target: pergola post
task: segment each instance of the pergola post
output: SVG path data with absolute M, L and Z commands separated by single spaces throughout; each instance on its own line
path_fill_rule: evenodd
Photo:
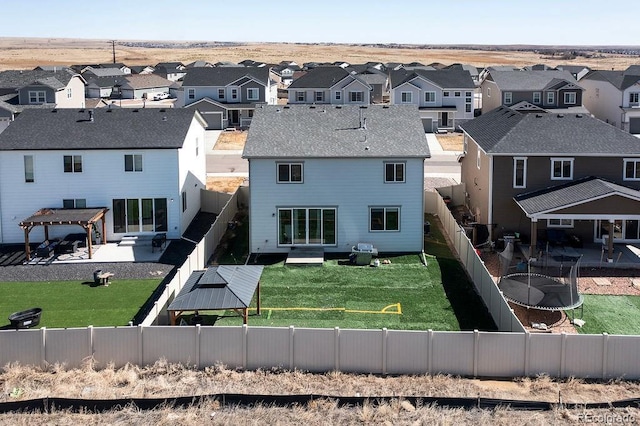
M 44 238 L 47 242 L 49 239 L 49 229 L 48 225 L 44 225 Z
M 176 324 L 176 317 L 177 319 L 176 311 L 169 311 L 170 317 L 170 325 L 175 326 Z
M 248 324 L 248 308 L 244 307 L 246 308 L 243 308 L 243 324 L 246 325 Z
M 102 222 L 102 231 L 101 242 L 103 245 L 107 243 L 106 232 L 106 219 L 105 215 L 103 215 L 101 220 Z
M 90 260 L 92 257 L 92 225 L 93 224 L 89 223 L 86 228 L 87 232 L 87 238 L 88 256 Z
M 607 262 L 609 263 L 613 262 L 613 252 L 614 248 L 613 246 L 615 221 L 610 219 L 609 224 L 607 247 Z
M 531 224 L 531 234 L 530 243 L 529 256 L 532 261 L 535 261 L 537 258 L 537 221 L 536 219 L 532 219 Z
M 29 235 L 30 231 L 29 227 L 24 227 L 25 239 L 25 249 L 26 259 L 27 261 L 31 260 L 31 256 L 29 240 Z

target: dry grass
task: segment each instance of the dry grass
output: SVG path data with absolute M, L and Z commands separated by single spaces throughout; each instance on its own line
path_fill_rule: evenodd
M 198 60 L 206 60 L 211 62 L 226 61 L 238 62 L 247 58 L 270 63 L 277 63 L 286 59 L 295 61 L 299 64 L 312 61 L 320 62 L 345 61 L 355 63 L 363 63 L 369 61 L 392 62 L 411 62 L 416 61 L 428 64 L 434 62 L 449 64 L 459 62 L 472 64 L 478 66 L 509 64 L 520 66 L 542 63 L 554 66 L 560 63 L 573 63 L 565 60 L 548 60 L 533 52 L 464 50 L 460 49 L 429 49 L 381 48 L 353 45 L 325 45 L 266 43 L 250 43 L 234 46 L 225 46 L 205 48 L 157 48 L 129 47 L 116 44 L 116 60 L 131 65 L 149 64 L 154 65 L 159 62 L 168 61 L 180 61 L 187 63 Z M 62 65 L 112 62 L 111 42 L 107 40 L 51 39 L 23 38 L 0 38 L 0 69 L 30 69 L 39 65 Z M 623 69 L 638 61 L 636 57 L 620 55 L 607 55 L 603 58 L 579 58 L 572 62 L 598 69 Z
M 459 152 L 463 151 L 463 142 L 464 138 L 462 133 L 449 133 L 447 134 L 440 134 L 436 135 L 437 140 L 445 151 L 455 151 Z
M 559 393 L 565 403 L 606 402 L 636 397 L 640 389 L 637 382 L 613 381 L 604 383 L 588 383 L 573 379 L 558 381 L 545 377 L 517 379 L 510 381 L 478 380 L 438 375 L 386 377 L 369 375 L 352 375 L 334 372 L 321 375 L 298 372 L 268 371 L 241 372 L 217 366 L 200 370 L 161 361 L 144 369 L 130 365 L 117 370 L 110 366 L 98 371 L 89 363 L 81 369 L 66 370 L 56 365 L 44 370 L 15 365 L 5 367 L 0 374 L 1 402 L 53 397 L 96 399 L 172 397 L 224 393 L 283 394 L 321 394 L 331 396 L 394 396 L 478 397 L 557 402 Z M 116 411 L 101 414 L 57 412 L 46 414 L 0 414 L 0 423 L 23 424 L 45 423 L 62 424 L 134 423 L 183 424 L 200 424 L 204 421 L 222 424 L 245 422 L 252 424 L 290 424 L 303 422 L 307 424 L 404 423 L 477 424 L 481 425 L 522 423 L 541 424 L 576 419 L 580 411 L 560 410 L 534 413 L 513 411 L 503 408 L 492 410 L 465 410 L 412 405 L 400 399 L 396 402 L 358 407 L 338 407 L 333 400 L 317 400 L 310 404 L 285 408 L 268 406 L 246 407 L 222 406 L 216 401 L 207 401 L 187 409 L 164 408 L 151 411 L 142 411 L 129 407 Z M 640 410 L 617 409 L 616 414 L 630 413 L 640 419 Z M 13 398 L 8 395 L 15 389 L 21 389 L 20 397 Z M 609 410 L 592 410 L 590 414 L 613 412 Z
M 220 133 L 220 134 L 213 149 L 218 150 L 240 150 L 244 149 L 245 144 L 247 136 L 247 131 L 224 131 Z
M 206 189 L 212 191 L 222 192 L 231 194 L 235 192 L 237 188 L 243 184 L 246 178 L 242 177 L 207 177 L 206 185 Z

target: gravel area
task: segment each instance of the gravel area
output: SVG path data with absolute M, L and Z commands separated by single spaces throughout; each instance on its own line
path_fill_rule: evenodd
M 173 265 L 154 263 L 136 263 L 120 262 L 118 263 L 87 263 L 36 265 L 17 265 L 0 267 L 0 282 L 21 281 L 27 282 L 32 281 L 50 281 L 81 280 L 92 281 L 94 271 L 99 269 L 106 272 L 110 272 L 114 273 L 114 279 L 131 279 L 162 278 L 166 276 L 174 267 Z

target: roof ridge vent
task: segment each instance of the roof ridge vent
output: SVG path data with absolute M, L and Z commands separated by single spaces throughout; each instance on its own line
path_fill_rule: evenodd
M 557 117 L 560 118 L 564 118 L 564 114 L 557 114 Z
M 537 118 L 541 118 L 543 115 L 539 113 L 538 113 L 534 116 Z
M 165 122 L 167 121 L 167 117 L 165 116 L 163 116 L 162 121 Z
M 576 118 L 581 118 L 584 116 L 582 114 L 578 113 L 577 115 L 576 113 Z

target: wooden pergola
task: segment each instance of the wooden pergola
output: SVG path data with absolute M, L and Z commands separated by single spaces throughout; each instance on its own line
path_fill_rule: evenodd
M 97 222 L 101 220 L 101 234 L 103 243 L 106 243 L 106 222 L 105 217 L 106 213 L 109 209 L 105 207 L 100 207 L 96 208 L 63 209 L 49 208 L 42 208 L 29 217 L 20 222 L 19 226 L 24 230 L 25 236 L 25 245 L 26 259 L 30 260 L 31 252 L 29 242 L 29 235 L 31 230 L 37 226 L 44 226 L 45 241 L 49 239 L 49 226 L 64 225 L 79 225 L 85 230 L 87 237 L 88 256 L 92 259 L 92 231 Z

